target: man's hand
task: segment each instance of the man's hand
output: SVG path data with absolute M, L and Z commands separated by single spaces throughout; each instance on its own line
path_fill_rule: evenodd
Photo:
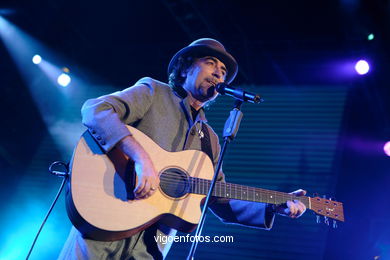
M 275 212 L 281 215 L 290 217 L 291 218 L 297 218 L 301 216 L 306 210 L 306 206 L 301 202 L 298 200 L 292 200 L 294 201 L 289 201 L 288 200 L 286 204 L 279 205 L 275 207 Z M 305 190 L 300 189 L 296 191 L 295 191 L 289 194 L 292 194 L 299 197 L 299 196 L 303 196 L 307 193 L 306 192 Z
M 137 199 L 145 199 L 152 195 L 159 186 L 159 180 L 156 172 L 152 162 L 149 157 L 145 157 L 147 158 L 142 158 L 139 162 L 135 162 L 135 170 L 137 174 L 137 185 L 134 190 L 134 194 Z
M 158 175 L 152 162 L 150 158 L 146 152 L 140 144 L 131 136 L 127 136 L 117 143 L 117 147 L 130 158 L 134 161 L 135 165 L 135 169 L 137 176 L 137 184 L 134 190 L 134 194 L 137 199 L 145 199 L 152 195 L 159 186 L 159 180 Z

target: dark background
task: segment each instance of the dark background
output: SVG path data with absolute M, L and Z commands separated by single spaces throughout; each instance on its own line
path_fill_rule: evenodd
M 249 237 L 260 232 L 261 238 L 246 239 L 243 245 L 230 245 L 222 251 L 232 257 L 271 259 L 375 259 L 390 259 L 389 159 L 383 152 L 383 144 L 390 139 L 389 105 L 390 95 L 388 77 L 390 69 L 389 49 L 390 43 L 390 5 L 388 1 L 369 0 L 289 1 L 193 1 L 189 0 L 169 1 L 74 1 L 70 0 L 4 1 L 0 3 L 0 14 L 8 21 L 44 46 L 52 63 L 61 68 L 68 67 L 74 78 L 63 99 L 57 100 L 60 90 L 44 89 L 51 83 L 33 69 L 30 55 L 27 63 L 17 62 L 11 53 L 10 44 L 15 53 L 25 48 L 34 53 L 34 44 L 19 46 L 18 38 L 11 44 L 1 41 L 0 46 L 0 72 L 2 119 L 0 156 L 2 212 L 0 219 L 5 227 L 0 234 L 5 242 L 0 249 L 0 257 L 7 259 L 23 258 L 60 182 L 46 173 L 47 164 L 58 159 L 68 160 L 80 129 L 79 109 L 85 99 L 118 90 L 131 85 L 140 77 L 149 76 L 165 82 L 167 64 L 175 52 L 197 38 L 210 37 L 220 40 L 239 62 L 240 70 L 234 85 L 247 87 L 268 95 L 267 103 L 277 99 L 279 106 L 269 107 L 262 120 L 267 128 L 272 122 L 272 115 L 283 108 L 285 120 L 292 117 L 290 104 L 294 105 L 294 92 L 309 96 L 303 100 L 309 110 L 317 104 L 310 102 L 310 97 L 318 97 L 318 93 L 338 93 L 342 90 L 342 99 L 333 100 L 331 95 L 321 99 L 321 112 L 311 114 L 309 118 L 337 116 L 337 123 L 331 127 L 336 142 L 325 144 L 334 149 L 327 156 L 332 159 L 328 164 L 326 186 L 319 192 L 329 193 L 345 204 L 346 223 L 340 224 L 338 229 L 314 228 L 312 233 L 289 228 L 297 222 L 308 223 L 314 222 L 314 217 L 307 212 L 301 220 L 291 221 L 283 219 L 275 231 L 247 231 L 243 227 L 220 226 L 224 235 L 239 234 Z M 49 248 L 35 259 L 55 258 L 66 238 L 70 225 L 64 210 L 64 204 L 60 203 L 37 248 Z M 269 138 L 271 146 L 283 137 L 296 131 L 307 137 L 327 128 L 327 122 L 315 127 L 303 120 L 299 128 L 280 125 L 279 134 Z M 316 187 L 318 180 L 287 186 L 291 177 L 278 178 L 265 172 L 266 188 L 290 190 L 296 188 Z M 361 76 L 351 73 L 352 64 L 361 58 L 368 59 L 372 67 L 368 75 Z M 285 241 L 309 241 L 313 237 L 301 237 L 310 233 L 321 237 L 316 244 L 297 243 L 286 246 Z M 217 258 L 224 254 L 214 252 L 211 245 L 206 245 L 202 258 Z M 216 131 L 220 131 L 225 116 L 210 114 L 216 122 Z M 268 241 L 274 248 L 264 253 L 258 245 L 259 241 Z M 222 102 L 214 108 L 229 111 L 230 100 Z M 232 174 L 235 182 L 252 184 L 242 176 Z M 260 127 L 256 121 L 245 126 L 249 129 Z M 307 114 L 303 109 L 297 117 L 297 122 Z M 180 246 L 176 252 L 182 255 L 187 251 Z M 367 37 L 372 32 L 375 36 L 374 40 L 368 42 Z M 230 168 L 233 173 L 235 164 L 231 161 Z M 249 177 L 262 179 L 262 174 Z M 234 160 L 234 152 L 230 152 L 230 160 Z M 246 136 L 250 141 L 253 137 L 249 132 Z M 313 147 L 323 145 L 309 142 Z M 248 109 L 248 122 L 252 110 Z M 281 165 L 286 158 L 280 157 Z M 308 159 L 303 155 L 300 160 Z

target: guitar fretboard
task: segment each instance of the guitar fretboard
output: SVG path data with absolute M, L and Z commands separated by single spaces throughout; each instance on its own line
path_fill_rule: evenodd
M 280 204 L 285 203 L 290 200 L 298 200 L 302 202 L 308 208 L 310 208 L 309 197 L 303 196 L 298 197 L 294 195 L 282 192 L 274 191 L 258 188 L 251 187 L 242 185 L 221 182 L 217 182 L 213 191 L 212 195 L 216 197 L 227 198 L 250 201 L 266 203 L 273 204 Z M 190 192 L 197 194 L 202 194 L 206 195 L 211 185 L 211 181 L 206 179 L 192 178 L 191 176 L 190 181 L 191 185 L 190 188 Z

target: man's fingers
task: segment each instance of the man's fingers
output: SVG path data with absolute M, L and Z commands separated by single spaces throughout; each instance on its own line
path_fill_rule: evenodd
M 155 182 L 153 186 L 156 190 L 158 189 L 160 185 L 160 181 L 159 178 L 155 178 Z
M 289 216 L 291 218 L 297 218 L 301 216 L 305 211 L 306 210 L 306 206 L 298 199 L 292 199 L 294 200 L 290 200 L 285 203 L 276 206 L 275 212 L 285 216 Z M 299 194 L 296 196 L 303 196 L 307 192 L 303 190 L 298 190 L 289 194 Z
M 293 200 L 295 201 L 288 201 L 287 204 L 288 208 L 286 213 L 289 217 L 293 218 L 297 218 L 299 217 L 305 212 L 306 208 L 304 204 L 298 200 Z
M 144 188 L 146 181 L 145 179 L 140 179 L 139 178 L 138 183 L 135 189 L 134 190 L 134 194 L 136 195 L 140 193 L 141 193 Z
M 302 203 L 303 202 L 297 201 L 297 204 L 296 204 L 298 208 L 298 217 L 302 215 L 306 210 L 306 206 Z
M 297 190 L 291 193 L 292 194 L 296 196 L 302 196 L 306 195 L 307 191 L 305 190 L 300 189 L 298 190 Z
M 297 209 L 295 203 L 292 201 L 288 201 L 287 203 L 289 214 L 290 217 L 294 217 L 296 215 L 297 211 Z
M 150 189 L 151 191 L 151 186 L 150 181 L 148 178 L 145 182 L 145 185 L 141 192 L 139 193 L 138 197 L 140 198 L 144 198 L 147 193 L 149 193 Z
M 135 194 L 138 199 L 144 199 L 149 197 L 150 196 L 158 189 L 159 185 L 159 180 L 156 178 L 146 178 L 143 185 L 142 186 L 142 190 L 141 188 L 137 189 L 134 190 Z

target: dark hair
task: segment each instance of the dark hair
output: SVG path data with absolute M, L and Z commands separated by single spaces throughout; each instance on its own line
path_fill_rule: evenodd
M 183 87 L 184 81 L 185 83 L 186 77 L 182 77 L 182 72 L 186 72 L 193 64 L 198 58 L 196 57 L 189 56 L 185 57 L 179 57 L 176 63 L 173 67 L 172 71 L 169 76 L 168 82 L 170 87 L 181 97 L 184 98 L 187 96 L 187 92 Z M 205 109 L 209 109 L 211 105 L 215 102 L 215 100 L 211 100 L 206 103 L 204 107 Z
M 183 98 L 187 96 L 187 93 L 183 86 L 184 83 L 187 78 L 182 76 L 182 75 L 184 71 L 186 75 L 186 71 L 191 67 L 194 62 L 196 58 L 194 57 L 188 56 L 190 57 L 179 57 L 177 61 L 174 65 L 172 71 L 169 76 L 168 81 L 169 84 L 172 89 L 179 95 Z

